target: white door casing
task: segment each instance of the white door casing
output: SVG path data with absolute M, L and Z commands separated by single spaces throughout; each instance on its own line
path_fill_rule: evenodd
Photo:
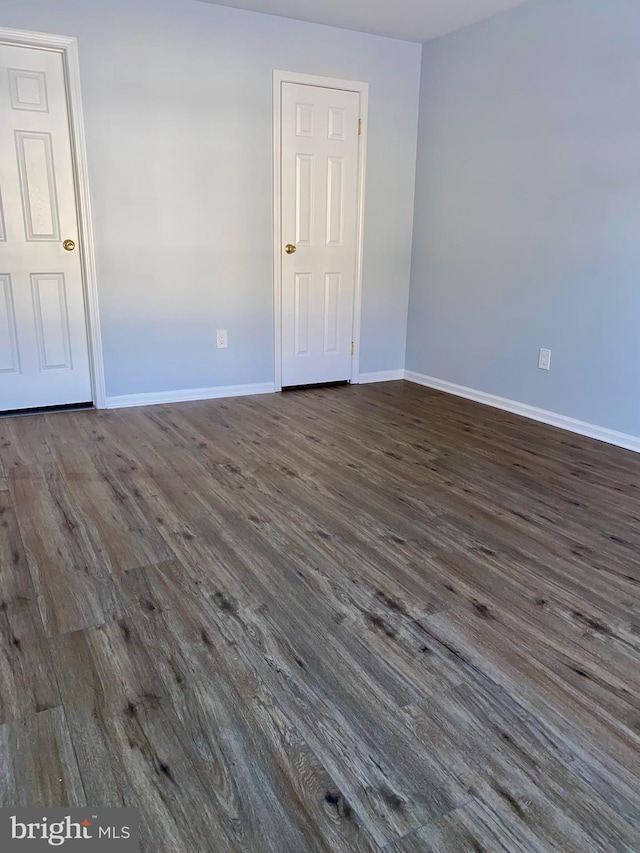
M 274 185 L 276 228 L 276 387 L 357 379 L 357 360 L 353 356 L 353 348 L 357 349 L 359 318 L 364 159 L 360 144 L 359 126 L 366 107 L 366 85 L 321 78 L 275 73 L 274 122 L 278 121 L 274 158 Z M 287 255 L 286 244 L 295 246 L 295 252 Z
M 74 39 L 0 29 L 0 141 L 0 404 L 0 411 L 92 401 L 101 404 L 104 394 L 93 255 Z M 91 280 L 90 299 L 93 361 L 90 357 L 83 273 Z M 76 201 L 76 188 L 83 202 L 80 221 Z M 77 248 L 65 252 L 63 241 L 72 240 Z M 46 47 L 39 50 L 30 44 Z

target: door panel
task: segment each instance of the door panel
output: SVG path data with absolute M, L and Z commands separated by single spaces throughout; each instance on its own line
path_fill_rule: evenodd
M 9 80 L 11 103 L 13 109 L 48 112 L 48 103 L 46 87 L 46 74 L 39 71 L 30 71 L 10 68 L 9 73 Z
M 0 373 L 19 373 L 20 368 L 18 354 L 15 313 L 11 277 L 7 274 L 0 274 Z
M 293 243 L 296 253 L 283 253 L 282 272 L 282 385 L 287 386 L 347 380 L 351 377 L 351 349 L 356 266 L 359 93 L 306 85 L 282 83 L 282 244 Z
M 327 215 L 326 246 L 343 246 L 343 215 L 344 209 L 343 158 L 335 157 L 328 157 L 327 195 Z
M 20 187 L 23 206 L 26 237 L 26 241 L 56 241 L 60 240 L 59 220 L 57 208 L 57 195 L 52 154 L 51 137 L 49 133 L 26 133 L 16 130 L 15 137 Z
M 335 353 L 338 351 L 339 341 L 340 319 L 339 314 L 340 300 L 341 278 L 341 273 L 325 273 L 324 330 L 324 354 Z
M 305 356 L 309 355 L 309 348 L 311 333 L 311 275 L 307 273 L 295 273 L 295 356 Z
M 0 410 L 42 407 L 92 401 L 92 396 L 84 299 L 79 250 L 64 251 L 63 240 L 79 243 L 72 156 L 62 55 L 55 51 L 0 45 Z
M 297 155 L 296 156 L 296 246 L 313 246 L 314 181 L 314 155 Z
M 36 320 L 36 331 L 40 361 L 40 368 L 42 372 L 49 370 L 71 370 L 71 346 L 69 330 L 66 286 L 64 275 L 35 275 L 31 276 L 32 289 Z

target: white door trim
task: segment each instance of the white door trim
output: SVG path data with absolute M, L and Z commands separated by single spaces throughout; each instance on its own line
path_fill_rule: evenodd
M 363 247 L 365 197 L 365 187 L 368 116 L 368 83 L 302 73 L 274 70 L 273 75 L 273 223 L 274 239 L 273 270 L 274 292 L 274 382 L 276 392 L 282 389 L 282 248 L 281 219 L 281 95 L 282 83 L 301 84 L 357 92 L 360 96 L 360 115 L 362 126 L 359 144 L 356 252 L 356 260 L 352 340 L 354 344 L 354 351 L 351 361 L 351 383 L 357 383 L 359 375 L 360 332 L 362 291 Z
M 61 53 L 67 86 L 69 122 L 72 147 L 72 158 L 75 180 L 82 276 L 84 288 L 93 397 L 95 408 L 106 408 L 106 397 L 102 343 L 99 313 L 97 281 L 88 174 L 77 43 L 76 38 L 52 34 L 0 28 L 0 42 L 17 46 L 44 48 Z

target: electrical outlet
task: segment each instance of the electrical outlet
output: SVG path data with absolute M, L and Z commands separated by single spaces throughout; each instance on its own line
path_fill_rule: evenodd
M 538 365 L 539 369 L 550 371 L 551 355 L 551 350 L 546 348 L 541 348 L 539 352 L 539 358 Z
M 228 344 L 227 335 L 227 330 L 216 330 L 216 344 L 217 348 L 227 348 Z

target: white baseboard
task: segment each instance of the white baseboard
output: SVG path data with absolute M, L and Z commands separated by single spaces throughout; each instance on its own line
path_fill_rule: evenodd
M 274 383 L 249 384 L 233 386 L 221 386 L 208 388 L 188 389 L 164 392 L 157 392 L 107 397 L 106 402 L 106 408 L 122 408 L 204 400 L 220 398 L 273 393 L 275 388 Z
M 368 373 L 360 374 L 358 378 L 358 384 L 365 384 L 389 381 L 401 380 L 405 378 L 405 372 L 402 368 L 398 370 L 394 370 Z
M 575 433 L 636 452 L 640 452 L 640 437 L 627 434 L 585 422 L 563 415 L 445 381 L 411 371 L 405 371 L 405 380 L 468 399 Z

